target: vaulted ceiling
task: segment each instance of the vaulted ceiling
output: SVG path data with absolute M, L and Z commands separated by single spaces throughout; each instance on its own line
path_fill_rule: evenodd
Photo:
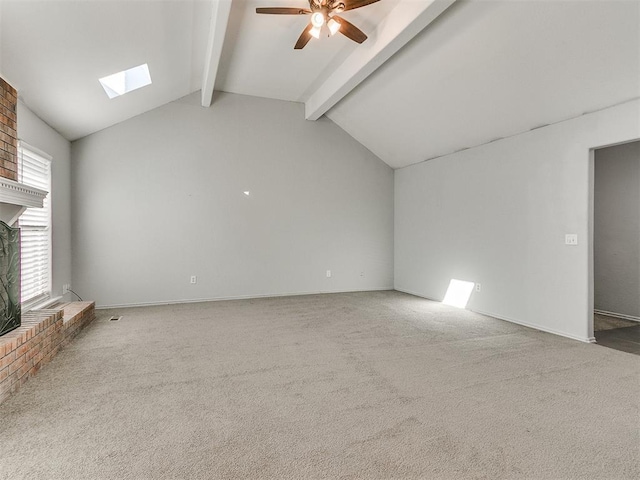
M 640 1 L 617 1 L 582 0 L 576 1 L 386 0 L 342 14 L 370 37 L 361 46 L 341 35 L 312 41 L 301 51 L 292 48 L 310 18 L 306 16 L 256 15 L 257 6 L 309 6 L 305 0 L 0 0 L 0 74 L 16 87 L 27 106 L 68 139 L 74 140 L 196 91 L 203 90 L 203 105 L 209 107 L 212 89 L 305 103 L 307 117 L 311 122 L 324 114 L 395 169 L 640 97 Z M 144 63 L 148 63 L 154 84 L 110 101 L 97 78 Z

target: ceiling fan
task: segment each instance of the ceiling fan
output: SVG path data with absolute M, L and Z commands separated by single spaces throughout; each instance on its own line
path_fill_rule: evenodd
M 312 37 L 319 38 L 323 28 L 326 26 L 331 36 L 339 32 L 357 43 L 362 43 L 367 39 L 367 35 L 357 27 L 338 15 L 343 12 L 366 6 L 379 1 L 380 0 L 309 0 L 309 9 L 293 7 L 266 7 L 256 8 L 256 13 L 261 14 L 302 15 L 311 15 L 311 20 L 308 26 L 304 30 L 296 42 L 294 49 L 303 49 Z

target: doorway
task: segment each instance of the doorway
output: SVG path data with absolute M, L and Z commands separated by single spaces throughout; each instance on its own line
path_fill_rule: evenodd
M 640 140 L 629 143 L 598 149 L 594 153 L 593 256 L 594 302 L 594 336 L 598 344 L 619 350 L 640 355 Z

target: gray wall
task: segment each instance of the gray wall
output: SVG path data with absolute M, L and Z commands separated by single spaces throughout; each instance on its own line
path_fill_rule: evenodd
M 62 294 L 62 285 L 71 283 L 71 239 L 70 174 L 70 143 L 33 113 L 25 104 L 18 101 L 18 135 L 20 139 L 52 156 L 52 190 L 51 194 L 52 218 L 52 292 L 54 297 Z M 71 294 L 67 294 L 64 299 L 71 300 Z
M 468 308 L 508 320 L 582 340 L 592 338 L 592 317 L 590 221 L 591 209 L 590 196 L 593 171 L 592 148 L 640 138 L 640 101 L 636 100 L 598 112 L 395 171 L 395 285 L 397 289 L 441 301 L 451 278 L 481 283 L 483 291 L 472 293 Z M 579 243 L 576 247 L 564 244 L 566 233 L 578 234 Z
M 305 121 L 303 104 L 219 93 L 210 109 L 199 106 L 199 92 L 72 143 L 73 261 L 73 285 L 83 297 L 96 300 L 98 306 L 141 304 L 317 292 L 382 289 L 393 288 L 393 171 L 328 119 L 312 122 Z M 197 275 L 197 285 L 190 285 L 190 275 Z M 333 276 L 326 278 L 326 270 L 332 270 Z
M 594 304 L 596 309 L 640 318 L 640 141 L 602 149 L 595 151 L 594 242 Z

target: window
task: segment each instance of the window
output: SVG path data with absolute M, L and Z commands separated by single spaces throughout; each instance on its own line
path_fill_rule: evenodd
M 112 99 L 148 85 L 152 83 L 147 63 L 139 66 L 123 71 L 98 79 L 109 98 Z
M 21 247 L 21 300 L 24 311 L 37 304 L 48 299 L 51 293 L 51 206 L 49 193 L 43 203 L 43 208 L 29 208 L 19 217 L 18 225 L 20 229 Z M 51 160 L 50 156 L 20 141 L 18 152 L 19 157 L 18 174 L 18 181 L 27 185 L 51 192 Z

